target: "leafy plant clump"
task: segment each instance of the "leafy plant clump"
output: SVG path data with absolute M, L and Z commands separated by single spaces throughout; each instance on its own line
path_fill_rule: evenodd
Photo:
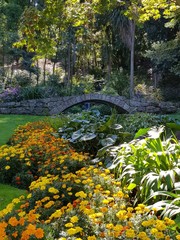
M 180 211 L 179 199 L 180 175 L 180 146 L 178 140 L 172 136 L 167 139 L 162 139 L 163 137 L 164 127 L 149 129 L 141 130 L 136 134 L 136 138 L 147 132 L 147 136 L 143 139 L 135 139 L 131 142 L 122 144 L 118 146 L 111 147 L 105 151 L 103 149 L 99 150 L 98 155 L 100 159 L 104 161 L 107 167 L 114 170 L 116 175 L 123 187 L 127 187 L 132 190 L 132 200 L 135 205 L 138 202 L 147 202 L 151 205 L 155 204 L 161 210 L 168 206 L 168 216 L 178 215 Z M 161 203 L 156 202 L 161 201 Z
M 115 144 L 132 139 L 132 135 L 130 133 L 122 131 L 122 126 L 116 122 L 116 117 L 113 113 L 110 117 L 109 115 L 102 116 L 99 111 L 95 110 L 90 111 L 83 111 L 82 113 L 78 114 L 71 115 L 68 122 L 62 127 L 58 131 L 60 137 L 67 140 L 79 151 L 89 152 L 94 155 L 95 155 L 98 149 L 102 147 L 106 147 Z

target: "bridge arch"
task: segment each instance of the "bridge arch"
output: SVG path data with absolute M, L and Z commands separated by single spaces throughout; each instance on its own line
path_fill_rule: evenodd
M 54 107 L 50 110 L 50 114 L 57 114 L 62 112 L 74 106 L 82 103 L 89 102 L 100 103 L 108 105 L 115 108 L 121 113 L 127 113 L 131 112 L 131 108 L 129 105 L 128 101 L 125 97 L 119 96 L 111 96 L 99 94 L 86 94 L 79 96 L 75 96 L 63 97 L 58 100 L 57 101 Z

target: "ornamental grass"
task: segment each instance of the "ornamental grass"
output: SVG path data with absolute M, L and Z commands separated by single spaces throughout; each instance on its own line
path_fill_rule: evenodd
M 109 170 L 104 168 L 102 162 L 92 166 L 88 154 L 75 152 L 66 141 L 55 137 L 53 133 L 54 129 L 42 122 L 31 123 L 19 128 L 12 137 L 10 146 L 6 145 L 0 148 L 0 178 L 1 182 L 11 184 L 28 190 L 28 195 L 14 199 L 7 207 L 0 212 L 0 239 L 5 240 L 10 239 L 29 240 L 38 239 L 51 240 L 55 239 L 60 240 L 64 240 L 127 239 L 140 239 L 144 240 L 153 239 L 180 239 L 180 235 L 173 220 L 168 218 L 161 219 L 156 214 L 156 210 L 149 210 L 146 206 L 142 204 L 132 207 L 129 197 L 129 190 L 121 187 L 121 182 L 119 182 Z

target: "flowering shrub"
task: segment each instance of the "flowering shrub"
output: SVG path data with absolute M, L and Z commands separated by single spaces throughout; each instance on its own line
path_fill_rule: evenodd
M 10 87 L 6 89 L 0 94 L 0 101 L 4 102 L 17 101 L 20 99 L 20 88 L 18 87 Z
M 53 240 L 51 239 L 67 240 L 123 239 L 140 239 L 144 240 L 153 239 L 180 239 L 180 235 L 175 228 L 175 222 L 168 218 L 160 219 L 155 216 L 155 212 L 151 211 L 141 204 L 133 208 L 130 203 L 127 189 L 121 187 L 121 184 L 108 169 L 104 169 L 101 162 L 97 165 L 89 165 L 88 158 L 86 154 L 77 153 L 69 147 L 68 143 L 61 139 L 55 138 L 51 133 L 52 129 L 44 123 L 32 123 L 18 129 L 11 140 L 12 146 L 3 146 L 1 150 L 2 159 L 9 157 L 9 158 L 1 171 L 8 173 L 15 166 L 11 162 L 15 161 L 13 154 L 19 157 L 18 164 L 26 167 L 26 162 L 30 162 L 28 168 L 34 178 L 29 187 L 29 193 L 26 198 L 22 196 L 14 200 L 4 209 L 0 213 L 0 239 L 18 239 L 23 240 L 36 239 Z M 18 169 L 15 181 L 22 181 L 22 175 L 18 175 Z M 25 154 L 21 159 L 20 154 Z M 12 151 L 16 148 L 17 153 Z M 34 167 L 37 170 L 33 173 Z M 37 180 L 34 174 L 37 174 Z M 28 156 L 28 160 L 24 160 Z

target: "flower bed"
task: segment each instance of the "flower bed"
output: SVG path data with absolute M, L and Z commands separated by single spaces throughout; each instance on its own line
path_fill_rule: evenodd
M 168 218 L 161 219 L 155 216 L 155 210 L 151 211 L 142 204 L 133 208 L 130 203 L 127 189 L 121 187 L 121 184 L 108 169 L 104 169 L 102 163 L 95 165 L 90 165 L 88 154 L 78 153 L 73 150 L 66 141 L 52 136 L 53 128 L 42 122 L 38 122 L 25 125 L 16 131 L 11 140 L 11 146 L 2 146 L 0 149 L 0 166 L 1 182 L 12 184 L 22 188 L 26 187 L 29 193 L 27 197 L 21 197 L 12 201 L 4 210 L 0 211 L 0 239 L 19 239 L 23 240 L 32 239 L 45 239 L 49 240 L 56 239 L 63 240 L 68 239 L 77 240 L 86 239 L 90 240 L 99 239 L 141 239 L 145 240 L 152 239 L 180 239 L 180 235 L 175 227 L 175 222 Z

